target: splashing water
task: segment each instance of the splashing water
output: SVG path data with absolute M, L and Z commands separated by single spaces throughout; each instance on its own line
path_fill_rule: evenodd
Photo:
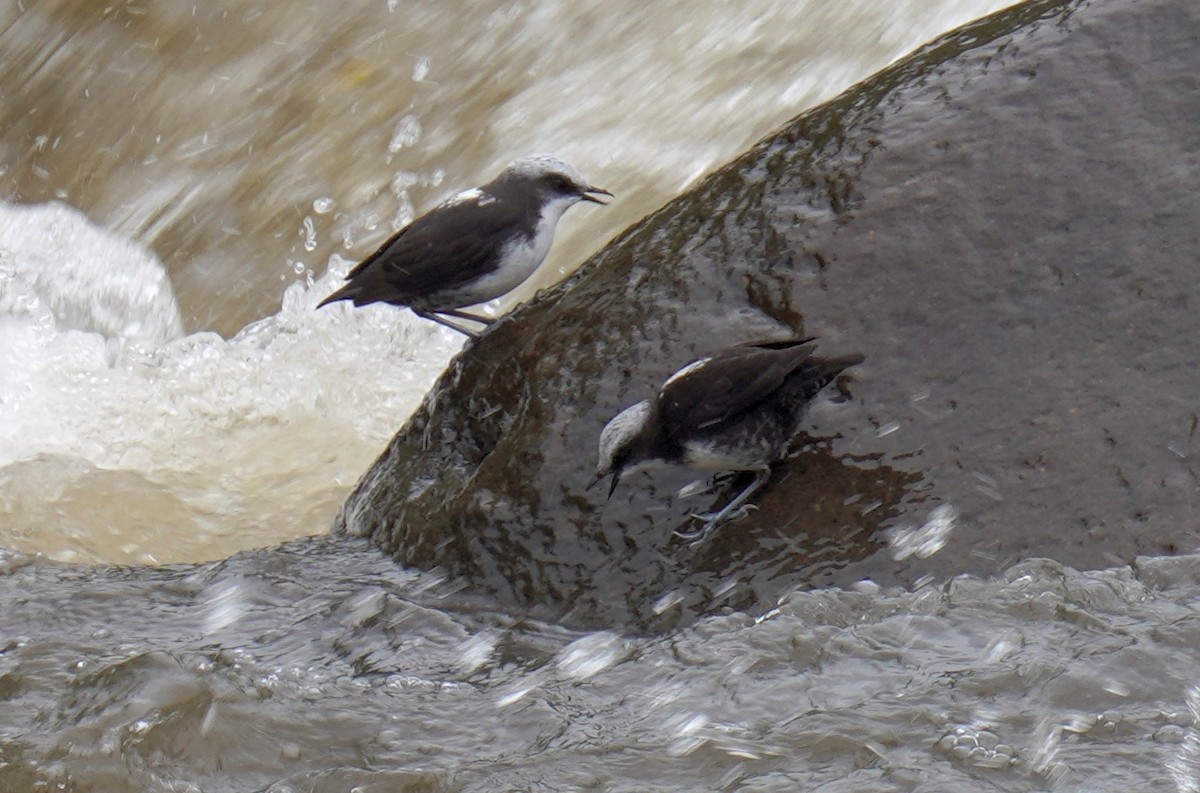
M 351 266 L 336 256 L 322 280 L 288 286 L 280 313 L 250 325 L 228 341 L 210 332 L 181 336 L 178 309 L 161 265 L 144 249 L 98 228 L 66 205 L 0 209 L 0 362 L 7 374 L 0 391 L 0 508 L 7 516 L 0 544 L 46 551 L 67 559 L 183 560 L 226 554 L 230 545 L 248 547 L 325 529 L 347 488 L 409 415 L 462 339 L 396 308 L 313 308 Z

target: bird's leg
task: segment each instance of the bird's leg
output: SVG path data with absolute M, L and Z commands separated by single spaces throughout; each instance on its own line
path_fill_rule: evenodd
M 767 482 L 772 472 L 768 465 L 756 470 L 755 479 L 724 507 L 718 511 L 709 513 L 693 513 L 693 517 L 698 519 L 716 523 L 722 522 L 733 512 L 739 508 L 744 502 Z
M 472 338 L 478 338 L 479 334 L 475 331 L 471 330 L 440 316 L 436 313 L 420 309 L 413 309 L 414 313 L 420 317 L 431 320 L 462 334 Z
M 699 530 L 688 532 L 674 531 L 680 538 L 698 543 L 706 539 L 714 528 L 724 522 L 742 517 L 751 507 L 743 507 L 744 502 L 768 481 L 772 472 L 768 465 L 756 470 L 754 480 L 727 504 L 719 510 L 711 513 L 692 513 L 692 517 L 706 522 Z
M 455 309 L 440 309 L 437 313 L 460 319 L 476 322 L 487 326 L 492 324 L 497 320 L 494 318 L 482 316 Z

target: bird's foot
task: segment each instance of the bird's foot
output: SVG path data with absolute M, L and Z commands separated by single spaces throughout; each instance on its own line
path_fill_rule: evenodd
M 690 517 L 703 521 L 713 523 L 721 523 L 732 522 L 745 517 L 758 508 L 755 504 L 745 504 L 732 509 L 728 507 L 717 511 L 706 513 L 699 513 L 695 512 L 691 513 Z
M 691 513 L 691 517 L 705 522 L 698 528 L 688 531 L 676 529 L 672 534 L 694 546 L 704 543 L 718 526 L 741 519 L 756 509 L 757 505 L 743 505 L 731 510 L 727 508 L 713 513 Z
M 673 531 L 673 535 L 683 540 L 693 546 L 698 545 L 705 541 L 716 527 L 715 523 L 710 521 L 698 528 L 690 531 L 686 531 L 677 529 Z

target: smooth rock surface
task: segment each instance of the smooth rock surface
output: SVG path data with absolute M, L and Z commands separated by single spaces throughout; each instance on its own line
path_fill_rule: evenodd
M 466 349 L 346 502 L 335 528 L 371 538 L 405 565 L 443 569 L 514 608 L 585 624 L 629 623 L 652 627 L 723 606 L 764 609 L 790 587 L 996 572 L 1023 558 L 1045 556 L 1079 567 L 1103 566 L 1194 547 L 1199 307 L 1194 283 L 1200 239 L 1200 6 L 1181 0 L 1032 3 L 969 25 L 805 115 L 619 238 L 571 279 Z M 630 478 L 606 504 L 601 487 L 588 491 L 599 430 L 620 408 L 650 395 L 664 376 L 695 357 L 727 344 L 793 332 L 818 336 L 825 354 L 864 353 L 840 400 L 826 400 L 812 409 L 800 452 L 757 498 L 760 509 L 695 549 L 671 537 L 691 512 L 729 497 L 729 487 L 707 500 L 674 497 L 690 476 L 670 469 Z M 895 559 L 884 530 L 920 525 L 943 503 L 961 515 L 944 549 L 930 558 Z

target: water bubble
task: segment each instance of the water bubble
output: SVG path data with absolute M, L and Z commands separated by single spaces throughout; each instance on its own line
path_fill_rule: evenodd
M 882 591 L 882 587 L 877 583 L 869 579 L 864 578 L 852 584 L 850 588 L 857 592 L 868 595 L 877 595 Z
M 428 76 L 430 69 L 430 60 L 426 57 L 420 57 L 417 60 L 413 70 L 412 78 L 414 82 L 421 82 Z
M 296 261 L 288 260 L 288 263 L 293 271 L 297 275 L 301 275 L 305 272 L 306 266 L 303 261 Z
M 504 708 L 516 703 L 523 699 L 542 684 L 546 675 L 544 671 L 539 670 L 532 673 L 508 686 L 506 690 L 500 695 L 496 701 L 497 706 Z
M 1152 738 L 1156 743 L 1180 743 L 1184 741 L 1188 734 L 1188 732 L 1182 728 L 1174 725 L 1167 725 L 1160 728 L 1153 733 Z
M 215 724 L 218 713 L 218 703 L 214 701 L 210 703 L 202 719 L 199 732 L 201 736 L 206 736 L 210 733 L 213 726 Z
M 419 140 L 421 133 L 420 121 L 413 114 L 408 114 L 398 121 L 388 145 L 389 152 L 394 153 L 407 146 L 412 146 Z
M 653 609 L 655 614 L 660 615 L 682 602 L 684 598 L 682 593 L 678 591 L 672 591 L 665 594 L 654 603 Z
M 468 673 L 476 671 L 490 661 L 494 654 L 498 643 L 498 637 L 491 633 L 486 632 L 471 637 L 457 647 L 459 668 Z
M 958 517 L 958 511 L 952 504 L 942 504 L 932 510 L 926 522 L 920 528 L 898 527 L 888 530 L 886 535 L 895 559 L 902 560 L 911 556 L 925 559 L 941 550 L 945 545 L 956 524 Z
M 325 196 L 315 198 L 312 205 L 315 213 L 323 215 L 331 212 L 336 206 L 336 202 L 332 198 Z
M 315 224 L 311 216 L 305 216 L 302 223 L 303 228 L 302 233 L 304 237 L 304 247 L 306 251 L 311 252 L 316 249 L 317 245 L 315 228 Z
M 607 632 L 599 632 L 581 638 L 571 643 L 560 652 L 557 661 L 558 670 L 566 678 L 580 680 L 589 678 L 610 667 L 625 657 L 625 644 L 618 635 Z
M 937 745 L 939 749 L 954 758 L 982 768 L 1003 768 L 1016 763 L 1015 750 L 1011 745 L 1002 743 L 996 733 L 970 725 L 959 725 L 951 732 L 942 736 Z

